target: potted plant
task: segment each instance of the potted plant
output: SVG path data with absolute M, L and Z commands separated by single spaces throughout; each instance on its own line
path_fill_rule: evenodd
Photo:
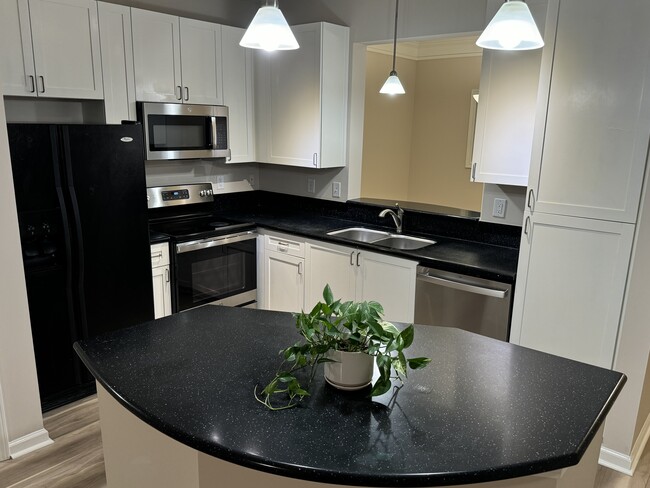
M 429 358 L 421 357 L 407 359 L 403 351 L 412 344 L 414 337 L 414 328 L 412 324 L 401 331 L 391 323 L 383 320 L 383 307 L 377 302 L 358 302 L 334 300 L 330 287 L 326 284 L 323 294 L 323 301 L 316 304 L 311 312 L 295 314 L 296 327 L 304 340 L 279 351 L 283 361 L 274 378 L 259 392 L 255 389 L 255 398 L 273 411 L 294 407 L 309 394 L 308 390 L 319 364 L 325 364 L 326 381 L 339 389 L 359 389 L 371 384 L 373 369 L 373 358 L 379 372 L 379 377 L 372 387 L 371 396 L 381 395 L 389 390 L 394 379 L 401 381 L 407 376 L 407 369 L 421 369 L 431 362 Z M 278 400 L 272 404 L 272 399 Z

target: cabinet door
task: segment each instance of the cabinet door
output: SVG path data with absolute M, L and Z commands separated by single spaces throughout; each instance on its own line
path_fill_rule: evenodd
M 182 102 L 182 95 L 180 53 L 179 18 L 175 16 L 133 8 L 131 10 L 132 20 L 136 97 L 138 101 Z
M 267 251 L 265 263 L 265 280 L 264 288 L 265 298 L 264 303 L 266 308 L 272 310 L 295 312 L 299 312 L 303 310 L 304 304 L 304 292 L 305 288 L 304 277 L 304 259 L 284 254 L 277 252 Z
M 355 270 L 357 253 L 355 249 L 323 243 L 308 243 L 306 257 L 306 278 L 305 301 L 305 310 L 310 311 L 317 302 L 322 300 L 322 295 L 325 285 L 329 284 L 335 298 L 345 301 L 356 299 L 356 283 Z
M 154 318 L 157 319 L 166 316 L 171 315 L 171 287 L 169 274 L 170 272 L 169 266 L 162 266 L 158 267 L 152 268 L 153 292 L 154 302 Z
M 0 76 L 4 95 L 36 96 L 36 83 L 29 12 L 28 0 L 5 0 L 0 3 Z
M 34 55 L 38 96 L 91 99 L 102 99 L 103 95 L 97 4 L 94 0 L 29 0 Z
M 320 28 L 316 25 L 308 28 L 301 26 L 295 27 L 293 31 L 300 46 L 298 50 L 265 53 L 269 64 L 270 76 L 270 87 L 268 133 L 268 150 L 271 163 L 295 166 L 317 167 L 320 153 L 320 107 L 320 58 Z
M 133 62 L 133 48 L 130 9 L 128 7 L 102 2 L 98 2 L 102 64 L 102 75 L 105 95 L 104 99 L 106 124 L 118 124 L 123 120 L 136 120 L 135 101 L 135 84 Z
M 384 318 L 389 321 L 406 322 L 413 323 L 414 317 L 416 270 L 417 262 L 369 252 L 361 251 L 359 266 L 357 272 L 357 287 L 356 300 L 361 301 L 377 301 L 384 307 Z
M 229 139 L 231 151 L 230 163 L 251 162 L 256 161 L 254 128 L 253 67 L 253 53 L 249 50 L 238 45 L 245 31 L 244 29 L 221 25 L 222 41 L 223 87 L 223 102 L 229 109 Z
M 610 369 L 613 359 L 635 225 L 537 213 L 533 216 L 527 215 L 521 243 L 520 262 L 514 300 L 510 342 Z
M 647 21 L 650 16 L 650 2 L 631 2 L 622 8 L 616 2 L 584 0 L 561 1 L 550 0 L 546 36 L 549 45 L 543 55 L 540 93 L 545 93 L 547 110 L 540 110 L 535 133 L 530 184 L 534 199 L 533 211 L 635 223 L 646 160 L 650 130 L 650 95 L 647 57 L 650 50 L 650 36 L 646 35 Z
M 222 63 L 221 40 L 221 26 L 217 24 L 184 18 L 180 18 L 181 54 L 181 67 L 183 91 L 182 96 L 185 103 L 216 105 L 223 105 L 222 88 Z

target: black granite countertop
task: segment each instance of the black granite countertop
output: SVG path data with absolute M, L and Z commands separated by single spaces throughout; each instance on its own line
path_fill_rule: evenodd
M 355 226 L 394 232 L 394 228 L 366 224 L 355 221 L 304 214 L 299 211 L 291 210 L 281 213 L 271 212 L 229 210 L 225 216 L 231 220 L 255 222 L 258 226 L 308 238 L 313 238 L 339 244 L 401 257 L 418 261 L 420 265 L 481 278 L 510 283 L 515 282 L 519 250 L 515 248 L 477 242 L 408 230 L 405 234 L 433 239 L 437 244 L 413 251 L 390 249 L 372 244 L 357 242 L 326 234 L 331 231 Z
M 436 486 L 506 479 L 559 469 L 577 464 L 607 414 L 626 378 L 621 374 L 451 328 L 416 326 L 415 341 L 406 356 L 428 355 L 433 360 L 427 369 L 409 372 L 408 382 L 399 391 L 370 400 L 367 389 L 360 392 L 341 392 L 326 384 L 319 371 L 311 388 L 312 396 L 296 409 L 272 413 L 253 398 L 254 386 L 266 384 L 278 367 L 278 350 L 299 340 L 289 313 L 213 306 L 206 306 L 74 344 L 77 352 L 98 381 L 127 409 L 161 432 L 197 450 L 240 465 L 292 478 L 359 486 Z
M 167 242 L 171 239 L 168 235 L 158 232 L 150 230 L 149 232 L 149 236 L 150 244 L 152 244 L 164 242 Z

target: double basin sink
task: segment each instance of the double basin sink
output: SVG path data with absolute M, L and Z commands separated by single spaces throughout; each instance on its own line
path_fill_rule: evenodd
M 397 250 L 417 250 L 435 244 L 437 241 L 410 236 L 369 229 L 361 227 L 353 227 L 330 232 L 326 235 L 334 236 L 345 239 L 358 242 L 368 243 Z

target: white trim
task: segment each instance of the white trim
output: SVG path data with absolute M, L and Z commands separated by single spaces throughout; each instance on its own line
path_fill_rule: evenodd
M 472 34 L 472 36 L 440 38 L 418 41 L 399 41 L 397 45 L 397 57 L 418 61 L 427 60 L 466 57 L 482 56 L 482 48 L 478 47 L 475 43 L 478 36 Z M 373 52 L 392 56 L 393 50 L 393 43 L 385 44 L 368 45 L 367 50 Z
M 0 461 L 6 460 L 10 458 L 9 439 L 8 435 L 8 431 L 6 419 L 4 411 L 4 402 L 2 392 L 2 387 L 0 383 Z
M 48 430 L 40 429 L 36 431 L 9 442 L 9 447 L 11 458 L 14 459 L 51 444 L 53 443 L 49 436 Z
M 642 456 L 643 452 L 650 437 L 650 415 L 648 415 L 639 433 L 629 456 L 605 447 L 601 446 L 599 464 L 630 476 L 632 476 Z

